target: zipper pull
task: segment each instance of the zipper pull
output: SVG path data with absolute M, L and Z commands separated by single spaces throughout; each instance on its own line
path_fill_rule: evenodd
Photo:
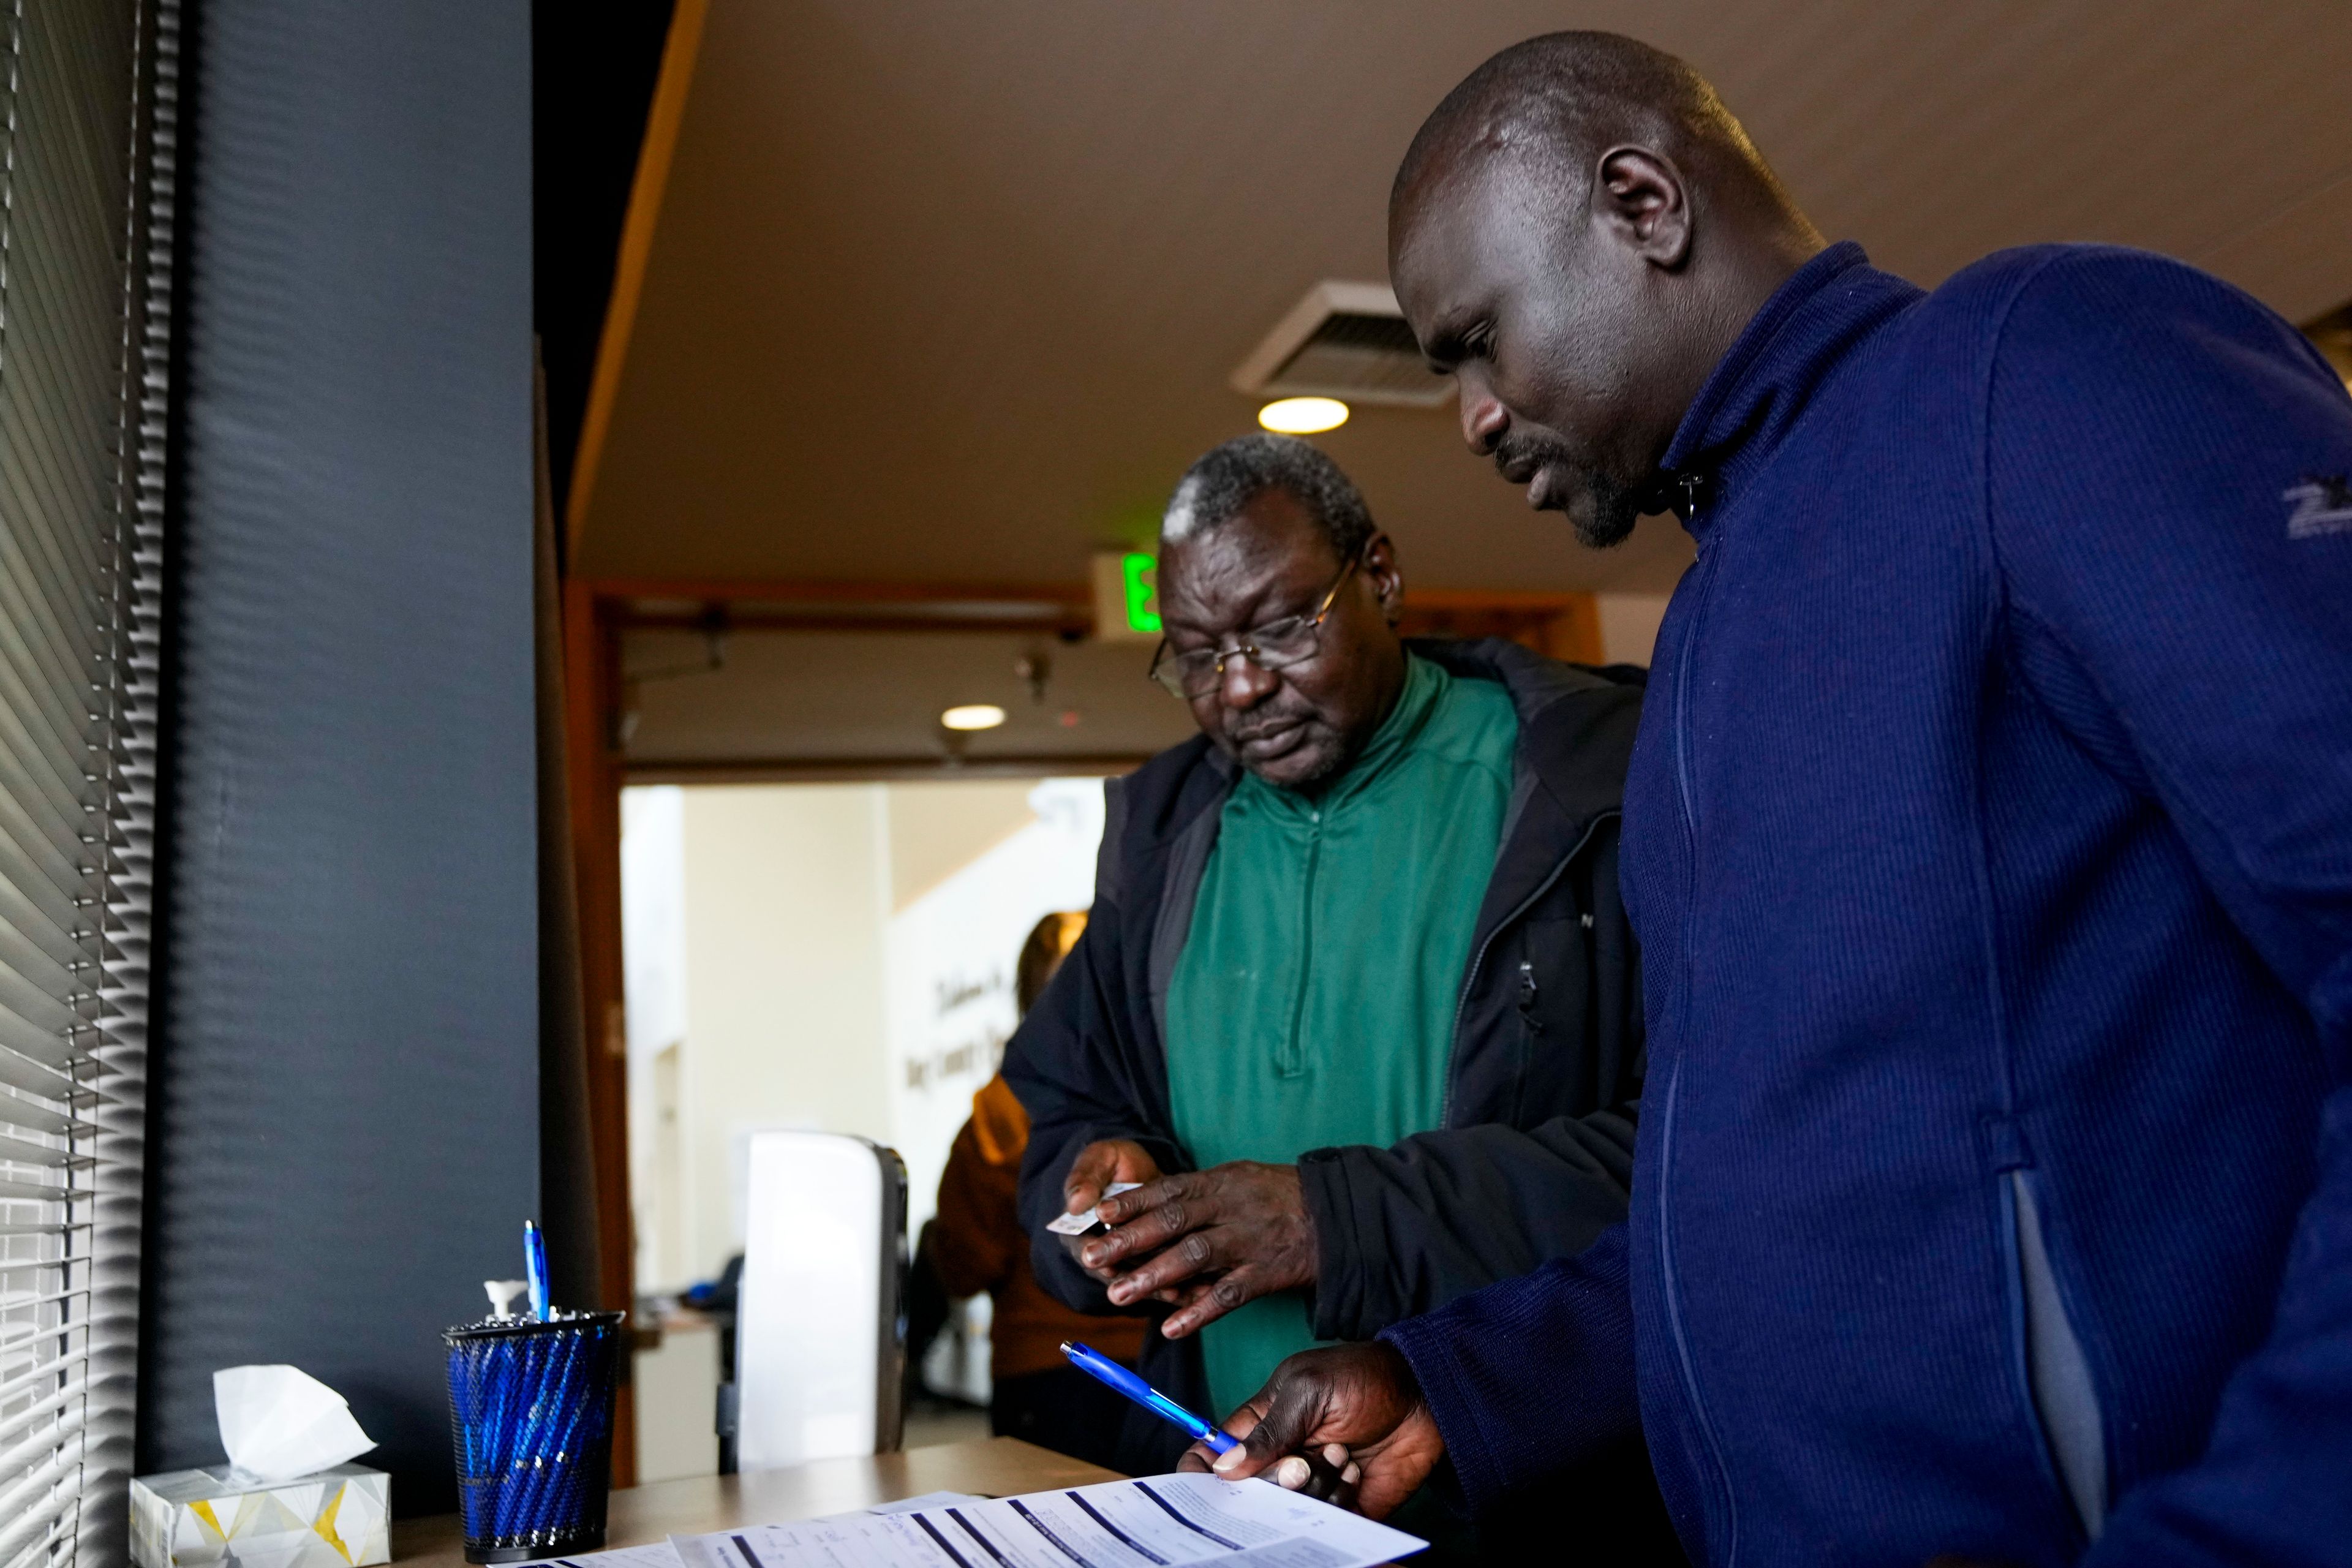
M 1531 1012 L 1539 993 L 1531 961 L 1522 960 L 1518 965 L 1518 995 L 1517 1005 L 1523 1014 Z
M 1690 470 L 1675 476 L 1675 481 L 1683 489 L 1683 505 L 1679 510 L 1682 517 L 1686 520 L 1696 516 L 1706 498 L 1706 492 L 1711 487 L 1711 476 L 1702 470 Z

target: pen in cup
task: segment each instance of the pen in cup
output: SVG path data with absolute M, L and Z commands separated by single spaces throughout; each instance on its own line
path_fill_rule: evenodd
M 543 1235 L 534 1222 L 526 1220 L 524 1226 L 524 1245 L 527 1279 L 531 1311 L 535 1321 L 548 1321 L 551 1315 L 546 1257 Z

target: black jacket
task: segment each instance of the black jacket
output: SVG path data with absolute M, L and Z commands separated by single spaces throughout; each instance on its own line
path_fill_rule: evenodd
M 1322 1339 L 1360 1339 L 1481 1287 L 1578 1252 L 1626 1213 L 1643 1045 L 1634 947 L 1617 889 L 1620 793 L 1640 710 L 1642 671 L 1564 665 L 1504 641 L 1412 643 L 1412 649 L 1460 677 L 1500 681 L 1512 694 L 1519 722 L 1514 788 L 1463 983 L 1440 1128 L 1386 1148 L 1355 1146 L 1310 1152 L 1299 1167 L 1320 1243 L 1313 1330 Z M 1237 767 L 1199 736 L 1107 785 L 1108 815 L 1091 921 L 1062 969 L 1011 1041 L 1003 1070 L 1033 1121 L 1019 1198 L 1037 1277 L 1047 1289 L 1083 1311 L 1118 1311 L 1044 1225 L 1063 1209 L 1062 1183 L 1078 1150 L 1101 1138 L 1134 1139 L 1171 1173 L 1196 1168 L 1172 1133 L 1162 1036 L 1166 996 Z M 1143 1373 L 1180 1403 L 1206 1406 L 1205 1382 L 1194 1345 L 1150 1336 Z M 1129 1432 L 1157 1437 L 1139 1453 L 1181 1449 L 1181 1436 L 1148 1420 Z

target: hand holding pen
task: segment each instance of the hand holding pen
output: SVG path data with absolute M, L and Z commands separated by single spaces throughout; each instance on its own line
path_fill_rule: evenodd
M 1265 1388 L 1225 1419 L 1225 1429 L 1243 1437 L 1242 1445 L 1220 1455 L 1197 1443 L 1179 1462 L 1179 1470 L 1208 1470 L 1234 1480 L 1255 1475 L 1381 1520 L 1401 1504 L 1433 1472 L 1445 1447 L 1409 1365 L 1392 1345 L 1373 1342 L 1303 1352 L 1282 1362 Z
M 1064 1342 L 1060 1349 L 1075 1366 L 1196 1438 L 1179 1469 L 1216 1468 L 1190 1462 L 1195 1455 L 1219 1456 L 1217 1466 L 1229 1464 L 1244 1456 L 1235 1434 L 1218 1427 L 1159 1392 L 1134 1373 L 1080 1342 Z M 1355 1475 L 1346 1449 L 1333 1443 L 1318 1454 L 1293 1455 L 1282 1459 L 1270 1478 L 1288 1489 L 1303 1491 L 1318 1500 L 1350 1505 L 1341 1495 L 1352 1496 Z M 1238 1414 L 1255 1425 L 1255 1415 L 1245 1407 Z

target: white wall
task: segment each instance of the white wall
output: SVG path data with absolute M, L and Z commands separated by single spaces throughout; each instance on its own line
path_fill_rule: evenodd
M 972 1094 L 992 1075 L 1017 1019 L 1013 985 L 1017 956 L 1030 929 L 1048 912 L 1088 907 L 1105 809 L 1098 780 L 1049 780 L 1036 784 L 1027 799 L 1034 818 L 895 913 L 888 926 L 887 954 L 893 1127 L 909 1173 L 909 1234 L 935 1212 L 937 1189 L 950 1141 L 969 1114 Z
M 623 793 L 622 880 L 626 1034 L 633 1065 L 683 1037 L 686 1014 L 685 890 L 685 794 L 679 787 L 631 788 Z
M 684 793 L 674 786 L 625 789 L 622 800 L 622 903 L 630 1137 L 629 1163 L 634 1206 L 635 1278 L 643 1285 L 683 1279 L 690 1239 L 685 1233 L 686 1176 L 677 1152 L 684 1130 L 677 1124 L 687 1010 Z
M 1596 594 L 1604 658 L 1607 662 L 1648 665 L 1654 663 L 1654 646 L 1669 598 L 1667 595 Z
M 624 796 L 624 921 L 629 1005 L 631 1156 L 641 1290 L 668 1290 L 713 1276 L 740 1244 L 742 1159 L 751 1131 L 787 1126 L 860 1135 L 898 1149 L 909 1170 L 912 1223 L 930 1215 L 948 1146 L 1012 1028 L 1013 962 L 1030 926 L 1045 911 L 1087 906 L 1102 815 L 1099 780 L 630 789 Z
M 741 1244 L 743 1161 L 750 1134 L 778 1126 L 887 1138 L 890 1109 L 880 1047 L 884 1031 L 880 933 L 887 896 L 883 796 L 874 785 L 808 785 L 784 792 L 751 787 L 706 787 L 685 792 L 688 1038 L 686 1064 L 687 1140 L 692 1173 L 691 1263 L 699 1277 L 715 1271 Z

